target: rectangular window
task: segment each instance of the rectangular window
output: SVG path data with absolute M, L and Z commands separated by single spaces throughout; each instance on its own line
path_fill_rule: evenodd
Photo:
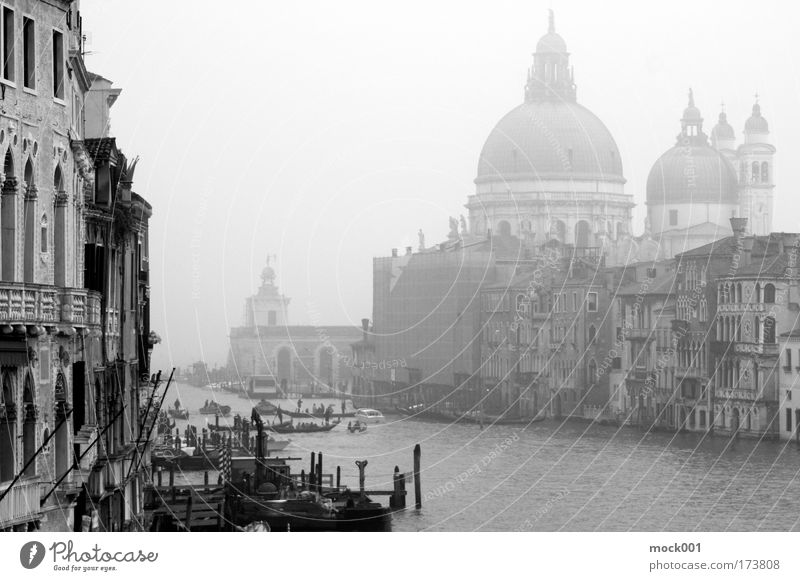
M 669 213 L 669 222 L 670 226 L 676 226 L 678 223 L 678 211 L 676 210 L 670 210 Z
M 572 297 L 572 310 L 573 312 L 577 312 L 578 308 L 577 307 L 577 292 L 573 292 Z
M 53 94 L 54 98 L 63 100 L 64 96 L 64 59 L 63 36 L 61 32 L 53 29 L 52 40 L 53 76 Z
M 787 349 L 786 352 L 786 361 L 785 370 L 787 371 L 791 371 L 792 363 L 792 354 L 791 349 Z
M 598 306 L 597 302 L 598 298 L 598 293 L 594 292 L 588 292 L 587 295 L 587 312 L 597 312 Z
M 35 56 L 35 23 L 31 18 L 23 17 L 23 77 L 24 87 L 32 90 L 36 88 L 36 78 L 35 71 L 36 67 Z
M 3 68 L 2 73 L 3 79 L 12 82 L 14 81 L 14 51 L 15 39 L 14 34 L 15 30 L 14 23 L 14 11 L 7 7 L 3 7 L 2 12 L 2 34 L 3 32 L 2 44 Z
M 792 430 L 792 409 L 790 408 L 786 408 L 785 413 L 786 411 L 786 431 L 791 432 Z

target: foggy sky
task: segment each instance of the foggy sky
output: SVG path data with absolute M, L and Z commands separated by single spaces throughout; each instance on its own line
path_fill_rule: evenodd
M 621 151 L 627 192 L 635 196 L 634 233 L 643 231 L 645 178 L 657 157 L 674 144 L 690 85 L 709 134 L 723 101 L 739 142 L 757 92 L 776 147 L 774 230 L 800 231 L 798 140 L 800 134 L 798 52 L 792 15 L 770 3 L 673 1 L 669 3 L 508 1 L 475 3 L 284 2 L 171 0 L 82 0 L 89 69 L 110 79 L 124 91 L 112 110 L 112 132 L 127 155 L 141 155 L 134 189 L 152 203 L 151 240 L 152 326 L 164 339 L 153 355 L 154 369 L 186 364 L 201 358 L 212 364 L 226 362 L 229 327 L 242 324 L 244 298 L 256 290 L 267 254 L 278 254 L 278 285 L 290 298 L 291 324 L 357 324 L 371 313 L 372 257 L 417 243 L 416 231 L 422 227 L 429 245 L 446 237 L 449 215 L 465 214 L 482 144 L 497 121 L 523 100 L 523 88 L 537 40 L 547 31 L 547 8 L 555 9 L 556 29 L 568 43 L 580 102 L 599 116 L 611 131 Z

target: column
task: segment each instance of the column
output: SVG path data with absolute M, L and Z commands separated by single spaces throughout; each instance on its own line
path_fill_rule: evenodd
M 35 264 L 37 224 L 37 207 L 38 191 L 35 185 L 29 185 L 24 196 L 24 255 L 23 278 L 24 282 L 29 283 L 35 282 Z
M 55 268 L 54 269 L 54 285 L 62 287 L 66 286 L 66 227 L 68 196 L 65 191 L 57 191 L 55 199 L 55 218 L 53 252 Z
M 2 207 L 0 211 L 0 225 L 2 245 L 2 281 L 17 281 L 16 266 L 17 201 L 18 185 L 17 179 L 12 176 L 6 178 L 2 187 Z

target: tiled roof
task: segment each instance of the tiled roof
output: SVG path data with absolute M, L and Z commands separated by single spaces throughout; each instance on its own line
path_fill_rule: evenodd
M 95 162 L 102 161 L 108 161 L 109 159 L 116 158 L 116 147 L 115 138 L 111 137 L 104 138 L 86 139 L 84 142 L 87 150 Z

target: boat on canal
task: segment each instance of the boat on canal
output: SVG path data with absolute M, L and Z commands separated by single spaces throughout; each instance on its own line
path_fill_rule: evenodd
M 205 405 L 199 409 L 201 414 L 206 415 L 214 415 L 225 416 L 229 415 L 231 410 L 231 406 L 227 405 L 222 405 L 215 401 L 207 401 Z
M 265 430 L 269 430 L 281 434 L 317 433 L 330 431 L 339 425 L 340 421 L 325 424 L 307 423 L 300 422 L 302 423 L 295 424 L 292 421 L 263 426 Z

